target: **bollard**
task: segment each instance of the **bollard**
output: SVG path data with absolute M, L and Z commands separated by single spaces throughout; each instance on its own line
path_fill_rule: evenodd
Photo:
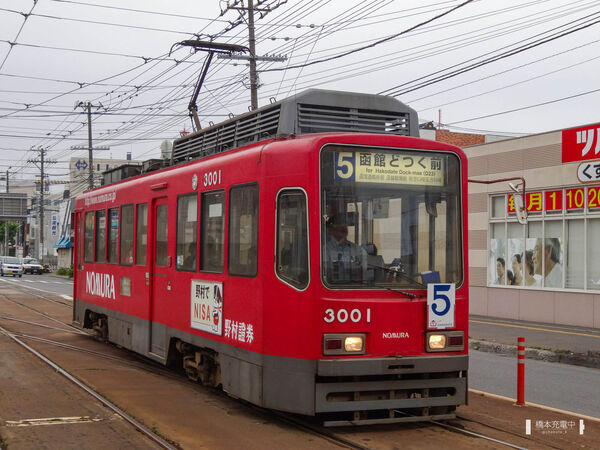
M 525 337 L 518 337 L 518 359 L 517 382 L 517 405 L 525 405 L 524 394 L 524 389 L 525 367 Z

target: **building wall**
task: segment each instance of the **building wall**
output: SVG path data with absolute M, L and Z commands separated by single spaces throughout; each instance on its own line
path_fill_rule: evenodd
M 493 286 L 490 282 L 490 239 L 491 223 L 495 221 L 490 215 L 491 199 L 494 194 L 507 194 L 511 192 L 507 182 L 492 184 L 469 183 L 469 265 L 471 314 L 540 322 L 600 328 L 600 288 L 595 292 L 588 289 L 563 289 L 537 288 L 522 286 Z M 528 192 L 568 188 L 581 188 L 582 184 L 577 177 L 578 162 L 562 164 L 562 130 L 547 133 L 483 144 L 463 148 L 469 159 L 468 175 L 470 179 L 490 181 L 496 179 L 515 177 L 524 177 Z M 530 224 L 537 218 L 530 215 Z M 563 214 L 565 224 L 569 216 Z M 507 221 L 517 222 L 509 217 Z

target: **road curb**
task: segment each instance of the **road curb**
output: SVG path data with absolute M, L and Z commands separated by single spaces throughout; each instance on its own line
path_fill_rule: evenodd
M 542 409 L 558 413 L 570 415 L 583 419 L 598 422 L 600 422 L 600 418 L 595 417 L 574 412 L 544 405 L 536 403 L 529 402 L 525 402 L 523 406 L 528 407 L 533 407 Z M 469 394 L 474 395 L 479 395 L 513 403 L 515 406 L 519 406 L 516 403 L 516 399 L 475 389 L 469 389 Z
M 600 368 L 600 353 L 594 352 L 578 353 L 567 351 L 554 351 L 542 349 L 530 348 L 525 348 L 525 358 L 539 360 L 549 362 L 555 362 L 593 368 Z M 469 339 L 469 349 L 509 356 L 516 356 L 517 352 L 517 345 L 512 345 L 474 339 Z

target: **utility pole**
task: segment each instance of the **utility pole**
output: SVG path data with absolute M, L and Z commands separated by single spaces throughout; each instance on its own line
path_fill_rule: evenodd
M 248 57 L 232 56 L 225 56 L 219 55 L 218 58 L 225 59 L 249 59 L 251 102 L 251 109 L 254 110 L 258 108 L 258 93 L 259 83 L 256 66 L 256 61 L 284 61 L 288 58 L 282 56 L 274 57 L 264 56 L 266 57 L 258 57 L 256 54 L 255 44 L 256 46 L 255 32 L 254 15 L 255 11 L 267 13 L 277 8 L 280 4 L 273 7 L 259 8 L 262 1 L 260 0 L 254 6 L 254 0 L 248 0 L 248 6 L 243 8 L 243 0 L 241 0 L 242 7 L 236 7 L 237 1 L 232 5 L 228 5 L 226 9 L 222 11 L 221 16 L 229 10 L 247 11 L 248 15 L 247 19 L 249 38 L 249 44 L 248 46 L 250 55 Z
M 8 236 L 9 222 L 5 220 L 4 225 L 5 225 L 4 232 L 4 254 L 8 256 Z M 10 165 L 6 171 L 6 193 L 9 193 L 9 171 L 12 167 Z
M 29 159 L 28 162 L 35 163 L 40 169 L 40 192 L 39 213 L 40 225 L 38 237 L 37 239 L 39 243 L 38 248 L 38 258 L 41 252 L 41 259 L 43 259 L 44 239 L 44 197 L 46 184 L 45 179 L 46 175 L 44 165 L 47 164 L 53 164 L 57 162 L 54 160 L 45 160 L 46 149 L 39 147 L 37 149 L 33 148 L 31 149 L 39 152 L 39 159 Z
M 256 69 L 256 61 L 255 38 L 254 15 L 254 9 L 253 0 L 248 0 L 248 22 L 249 40 L 250 62 L 249 60 L 250 68 L 250 78 L 251 100 L 251 109 L 254 110 L 258 108 L 258 100 L 257 96 L 258 84 Z
M 101 103 L 94 105 L 89 102 L 76 101 L 75 104 L 74 109 L 81 108 L 87 112 L 88 126 L 88 136 L 89 168 L 89 189 L 93 189 L 94 185 L 93 174 L 93 156 L 92 135 L 91 107 L 98 109 L 103 107 Z

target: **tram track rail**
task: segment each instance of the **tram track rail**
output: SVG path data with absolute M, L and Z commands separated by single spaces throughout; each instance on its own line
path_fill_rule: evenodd
M 30 346 L 13 333 L 0 326 L 0 332 L 24 348 L 29 352 L 48 365 L 60 374 L 86 392 L 105 406 L 121 417 L 130 424 L 137 430 L 142 433 L 148 438 L 161 447 L 170 450 L 174 450 L 178 448 L 155 433 L 130 415 L 114 404 L 70 373 L 52 361 Z
M 154 362 L 138 356 L 131 352 L 127 352 L 128 356 L 136 356 L 137 361 L 77 346 L 54 340 L 28 334 L 10 331 L 0 326 L 0 333 L 6 335 L 95 398 L 163 448 L 178 448 L 154 432 L 70 373 L 29 345 L 26 341 L 31 341 L 61 348 L 67 351 L 76 351 L 107 360 L 111 360 L 152 373 L 184 381 L 188 379 L 185 376 L 173 370 L 161 367 L 156 367 Z M 345 448 L 368 450 L 372 448 L 350 438 L 342 436 L 331 430 L 290 414 L 266 410 L 255 406 L 247 405 L 254 409 L 268 415 L 281 422 Z M 2 296 L 4 300 L 11 302 L 42 317 L 59 323 L 68 329 L 51 326 L 46 324 L 4 315 L 0 315 L 0 320 L 29 325 L 52 331 L 66 332 L 72 335 L 85 335 L 97 340 L 94 334 L 86 333 L 37 309 L 18 301 Z M 470 430 L 461 423 L 457 426 L 448 423 L 435 421 L 425 421 L 423 425 L 429 425 L 446 430 L 452 433 L 467 435 L 477 439 L 483 439 L 495 445 L 518 449 L 526 448 L 500 439 Z M 481 426 L 490 428 L 498 432 L 512 434 L 516 438 L 523 440 L 523 436 L 476 421 L 457 415 L 456 420 L 468 423 L 473 422 Z M 41 299 L 48 300 L 42 296 L 36 295 Z M 528 439 L 534 443 L 543 443 Z M 548 445 L 547 441 L 542 444 Z M 201 385 L 196 386 L 201 389 Z
M 343 437 L 327 428 L 317 425 L 311 423 L 305 419 L 296 417 L 287 413 L 273 411 L 272 414 L 280 420 L 285 423 L 338 444 L 357 450 L 370 450 L 372 448 L 347 438 Z M 478 439 L 482 439 L 498 445 L 519 450 L 526 450 L 527 447 L 523 447 L 515 444 L 464 428 L 433 420 L 429 420 L 421 422 L 412 422 L 411 426 L 424 425 L 429 425 L 447 430 L 453 433 L 466 435 Z M 503 430 L 499 430 L 477 421 L 481 425 L 505 433 L 514 434 Z M 457 419 L 468 421 L 470 420 L 459 418 L 457 415 Z M 514 435 L 517 439 L 523 436 Z
M 473 423 L 490 428 L 499 432 L 506 433 L 514 436 L 518 438 L 522 438 L 522 436 L 516 433 L 514 433 L 508 430 L 497 428 L 485 423 L 468 418 L 457 415 L 456 419 L 462 421 L 469 423 Z M 543 445 L 547 447 L 558 449 L 558 450 L 562 448 L 562 447 L 552 445 L 545 441 L 538 440 L 529 435 L 528 440 L 533 441 L 538 444 Z M 520 446 L 516 448 L 521 448 Z
M 28 350 L 33 347 L 28 346 L 25 341 L 32 341 L 61 348 L 67 350 L 86 354 L 107 360 L 111 360 L 155 374 L 185 381 L 186 377 L 171 370 L 154 366 L 150 360 L 133 361 L 127 358 L 120 357 L 54 340 L 22 333 L 12 332 L 0 327 L 0 332 L 7 333 L 15 340 L 19 340 Z M 346 448 L 361 450 L 370 450 L 371 448 L 353 440 L 342 436 L 327 428 L 311 423 L 307 420 L 285 413 L 266 410 L 250 405 L 252 409 L 271 416 L 276 420 Z M 422 423 L 446 429 L 451 432 L 465 434 L 480 439 L 484 439 L 493 443 L 511 448 L 520 449 L 524 448 L 474 431 L 454 426 L 446 423 L 434 421 L 428 421 Z M 40 323 L 0 316 L 0 320 L 13 320 L 17 322 L 63 332 L 76 333 L 71 331 L 48 326 Z M 58 367 L 57 371 L 71 380 L 72 375 L 68 376 L 63 373 L 64 370 L 35 350 L 34 354 L 42 356 L 43 360 L 54 368 Z M 135 427 L 142 426 L 136 419 L 129 420 L 123 417 Z M 111 403 L 110 409 L 121 415 L 121 409 Z M 75 383 L 87 392 L 90 387 L 79 385 L 84 383 L 79 381 Z M 97 395 L 91 394 L 96 398 L 101 395 L 93 391 Z M 469 420 L 457 417 L 457 419 L 468 421 Z M 481 425 L 486 426 L 488 425 L 477 422 Z M 169 444 L 168 448 L 175 448 Z
M 24 309 L 28 310 L 37 314 L 51 321 L 58 323 L 68 328 L 62 331 L 72 331 L 77 333 L 82 334 L 88 335 L 89 334 L 73 326 L 72 324 L 64 322 L 31 306 L 23 303 L 17 300 L 10 299 L 6 295 L 2 295 L 2 298 L 7 301 L 17 305 Z M 14 320 L 16 318 L 10 318 Z

